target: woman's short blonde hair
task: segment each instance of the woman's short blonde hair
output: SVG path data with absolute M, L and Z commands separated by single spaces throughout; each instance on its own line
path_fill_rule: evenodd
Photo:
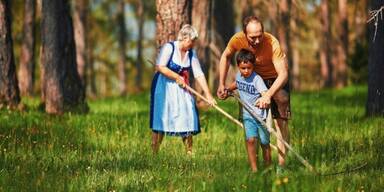
M 177 40 L 182 41 L 180 40 L 189 39 L 194 40 L 198 38 L 198 34 L 196 29 L 192 26 L 189 24 L 185 24 L 185 26 L 184 24 L 178 33 L 178 37 Z

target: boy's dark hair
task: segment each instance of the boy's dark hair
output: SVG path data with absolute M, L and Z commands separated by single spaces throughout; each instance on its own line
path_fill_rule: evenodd
M 254 54 L 250 51 L 245 49 L 241 49 L 238 53 L 236 57 L 236 59 L 237 65 L 238 65 L 243 62 L 246 63 L 248 62 L 253 64 L 254 66 L 255 64 L 256 58 Z
M 245 17 L 243 20 L 242 26 L 243 30 L 243 31 L 246 35 L 246 29 L 247 25 L 251 22 L 256 22 L 260 23 L 262 28 L 262 32 L 264 32 L 264 27 L 262 21 L 256 16 L 247 16 L 249 17 Z

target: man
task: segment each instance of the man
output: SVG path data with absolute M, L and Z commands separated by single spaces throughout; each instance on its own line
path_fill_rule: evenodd
M 284 140 L 288 142 L 289 138 L 288 129 L 288 120 L 290 117 L 289 96 L 288 77 L 288 66 L 285 56 L 280 47 L 278 40 L 270 34 L 265 32 L 261 20 L 255 16 L 249 16 L 243 20 L 243 31 L 236 33 L 230 40 L 221 57 L 219 65 L 220 77 L 219 86 L 217 92 L 217 96 L 221 99 L 225 98 L 225 81 L 229 66 L 229 62 L 234 53 L 242 49 L 247 49 L 256 55 L 256 63 L 255 72 L 261 76 L 268 88 L 268 90 L 261 98 L 256 101 L 256 106 L 263 108 L 268 108 L 271 104 L 272 116 L 273 116 L 277 133 L 281 135 Z M 287 150 L 283 143 L 278 140 L 277 141 L 278 148 L 279 168 L 285 167 L 285 158 Z

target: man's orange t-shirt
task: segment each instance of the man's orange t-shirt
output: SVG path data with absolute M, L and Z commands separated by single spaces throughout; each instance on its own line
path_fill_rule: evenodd
M 264 32 L 263 38 L 260 46 L 255 50 L 250 46 L 246 38 L 245 33 L 241 31 L 235 34 L 230 40 L 227 47 L 232 54 L 242 49 L 246 49 L 254 53 L 256 57 L 256 61 L 255 72 L 260 75 L 264 79 L 268 79 L 277 78 L 277 73 L 274 66 L 274 62 L 276 64 L 281 62 L 285 62 L 285 55 L 281 48 L 277 39 L 272 35 L 268 33 Z

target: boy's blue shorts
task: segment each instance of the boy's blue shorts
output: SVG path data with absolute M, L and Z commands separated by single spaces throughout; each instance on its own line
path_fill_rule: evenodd
M 263 127 L 261 123 L 251 117 L 248 117 L 244 116 L 243 118 L 243 122 L 245 129 L 246 140 L 251 139 L 249 138 L 255 137 L 260 139 L 261 144 L 265 145 L 269 145 L 270 141 L 270 136 L 268 131 Z

